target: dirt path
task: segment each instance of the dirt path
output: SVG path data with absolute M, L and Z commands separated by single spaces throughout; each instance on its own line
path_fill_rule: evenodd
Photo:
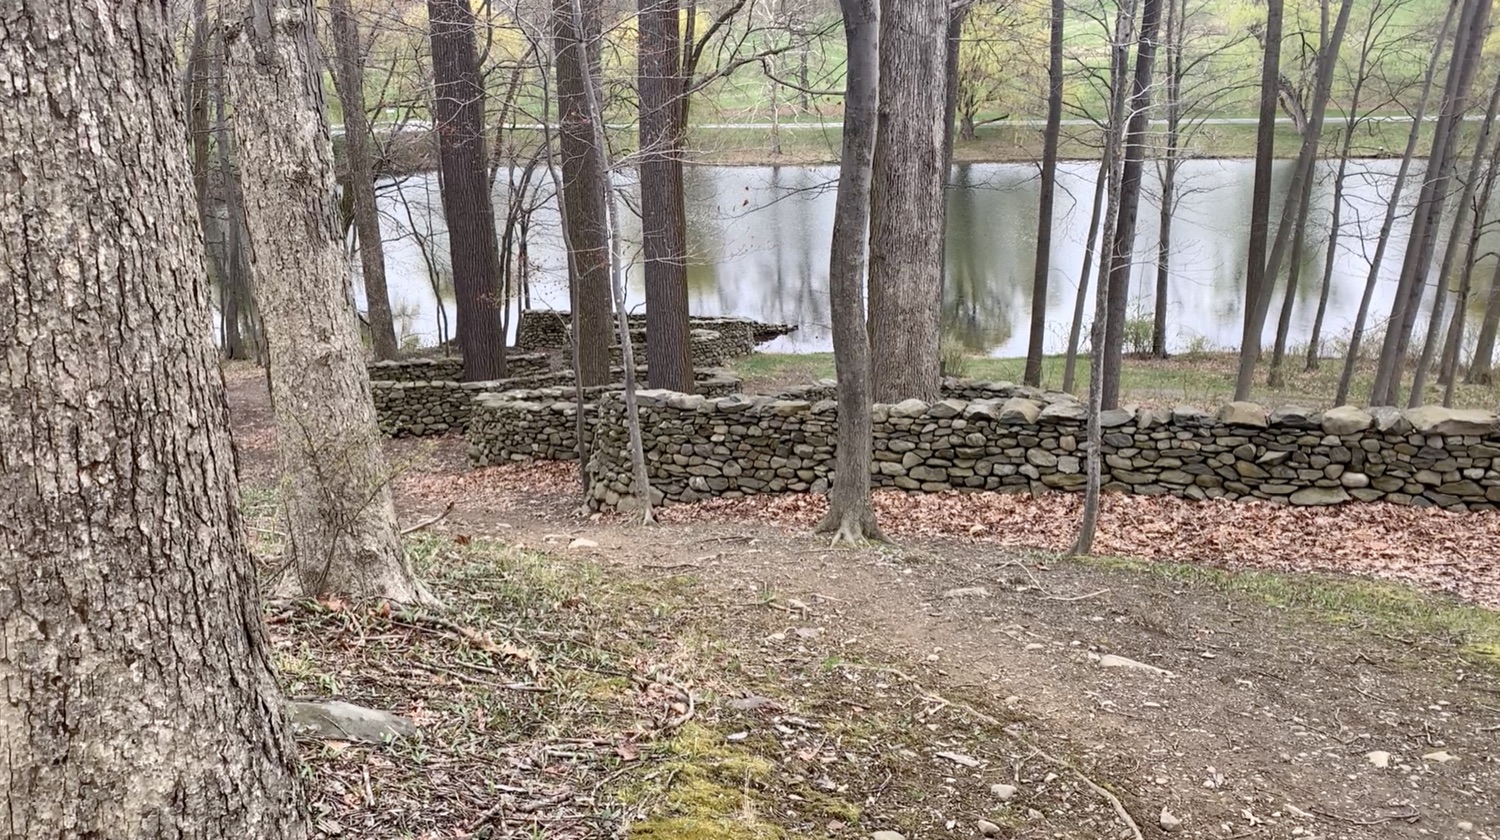
M 966 706 L 975 716 L 1004 722 L 1017 747 L 996 758 L 1015 787 L 1019 821 L 1002 836 L 1131 837 L 1102 791 L 1113 791 L 1146 837 L 1161 836 L 1165 808 L 1182 836 L 1235 838 L 1500 837 L 1500 669 L 1429 626 L 1396 632 L 1332 587 L 1326 611 L 1272 604 L 1307 602 L 1296 589 L 1323 585 L 1315 580 L 1269 578 L 1253 593 L 1191 574 L 1150 571 L 1124 564 L 1078 564 L 956 539 L 907 544 L 902 550 L 838 551 L 787 527 L 741 522 L 698 522 L 648 528 L 577 516 L 564 471 L 551 465 L 475 474 L 465 470 L 461 439 L 391 442 L 388 453 L 405 471 L 395 484 L 402 521 L 416 521 L 455 505 L 436 530 L 501 540 L 604 563 L 630 579 L 696 578 L 722 607 L 726 628 L 745 610 L 783 609 L 786 628 L 765 641 L 885 668 L 891 682 L 917 682 L 930 703 Z M 237 372 L 229 377 L 242 474 L 250 487 L 268 483 L 274 472 L 274 449 L 262 381 Z M 995 780 L 993 761 L 978 769 L 933 758 L 935 784 L 988 789 Z M 952 814 L 951 836 L 978 836 L 972 814 Z M 1086 803 L 1092 821 L 1080 825 L 1069 804 Z M 981 753 L 984 744 L 956 744 L 960 758 Z M 1043 754 L 1070 762 L 1099 789 Z

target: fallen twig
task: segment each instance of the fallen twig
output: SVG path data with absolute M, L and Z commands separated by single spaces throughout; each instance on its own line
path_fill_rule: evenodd
M 447 517 L 453 510 L 456 504 L 456 500 L 450 500 L 442 512 L 436 515 L 411 526 L 400 531 L 400 536 L 406 536 L 425 529 Z
M 1404 821 L 1412 824 L 1420 819 L 1419 813 L 1414 809 L 1409 809 L 1408 813 L 1389 815 L 1372 819 L 1357 819 L 1336 814 L 1313 807 L 1310 812 L 1328 819 L 1332 819 L 1356 826 L 1369 826 L 1378 825 L 1393 821 Z
M 1085 600 L 1109 593 L 1111 589 L 1105 588 L 1090 593 L 1074 596 L 1059 596 L 1049 595 L 1043 596 L 1043 600 L 1063 602 L 1073 602 Z

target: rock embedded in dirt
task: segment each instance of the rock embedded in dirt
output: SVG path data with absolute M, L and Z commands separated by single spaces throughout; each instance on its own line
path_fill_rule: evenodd
M 568 546 L 569 549 L 587 549 L 598 548 L 599 544 L 593 540 L 585 538 L 578 538 L 571 541 Z
M 1458 757 L 1451 754 L 1444 750 L 1424 754 L 1421 758 L 1425 761 L 1432 761 L 1440 763 L 1447 763 L 1453 761 L 1457 761 Z
M 887 830 L 875 831 L 871 836 L 871 840 L 906 840 L 905 836 L 899 832 Z
M 996 837 L 1001 836 L 1002 830 L 998 824 L 985 820 L 981 819 L 976 821 L 976 828 L 982 836 L 989 837 Z
M 1098 656 L 1097 663 L 1100 667 L 1109 668 L 1121 668 L 1146 671 L 1164 676 L 1172 676 L 1172 671 L 1125 657 L 1112 654 Z M 1095 657 L 1091 653 L 1090 658 Z
M 1164 831 L 1171 832 L 1180 827 L 1182 820 L 1163 807 L 1159 816 L 1159 824 Z
M 990 791 L 1000 802 L 1008 802 L 1012 800 L 1018 792 L 1018 787 L 1011 785 L 1002 783 L 998 783 L 991 786 Z
M 990 593 L 986 587 L 980 586 L 966 587 L 951 589 L 945 592 L 943 596 L 946 599 L 981 598 L 986 598 L 990 597 Z
M 396 738 L 415 737 L 418 733 L 416 726 L 408 719 L 385 712 L 339 701 L 321 703 L 291 701 L 286 704 L 287 719 L 294 736 L 353 741 L 375 744 L 383 744 Z
M 1367 761 L 1375 767 L 1379 769 L 1388 769 L 1392 757 L 1389 752 L 1381 750 L 1375 750 L 1366 754 Z

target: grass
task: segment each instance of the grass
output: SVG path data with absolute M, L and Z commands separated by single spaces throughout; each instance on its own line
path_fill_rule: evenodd
M 1088 565 L 1140 574 L 1147 574 L 1195 588 L 1207 588 L 1281 609 L 1299 612 L 1321 622 L 1403 640 L 1432 639 L 1457 644 L 1463 654 L 1500 667 L 1500 612 L 1461 603 L 1449 597 L 1426 594 L 1405 585 L 1357 578 L 1247 570 L 1233 572 L 1196 565 L 1110 557 L 1078 561 Z
M 1122 404 L 1174 405 L 1184 403 L 1208 408 L 1232 400 L 1237 368 L 1235 354 L 1219 352 L 1186 353 L 1165 360 L 1127 356 L 1122 371 Z M 1267 387 L 1267 364 L 1260 365 L 1251 399 L 1269 408 L 1292 405 L 1316 409 L 1331 407 L 1343 360 L 1324 359 L 1317 370 L 1303 373 L 1301 353 L 1289 353 L 1281 388 Z M 731 363 L 749 391 L 767 392 L 834 376 L 832 353 L 796 354 L 772 354 L 758 353 Z M 970 357 L 964 363 L 966 377 L 978 380 L 1021 382 L 1025 359 Z M 1500 401 L 1500 387 L 1461 385 L 1455 391 L 1454 407 L 1494 409 Z M 1061 355 L 1044 358 L 1042 382 L 1044 388 L 1060 389 L 1066 360 Z M 1368 394 L 1374 375 L 1373 364 L 1362 364 L 1356 371 L 1351 393 L 1353 402 L 1359 402 Z M 1088 360 L 1082 357 L 1078 362 L 1076 392 L 1081 396 L 1086 393 L 1089 379 Z M 1435 384 L 1429 386 L 1428 402 L 1440 403 L 1442 390 Z

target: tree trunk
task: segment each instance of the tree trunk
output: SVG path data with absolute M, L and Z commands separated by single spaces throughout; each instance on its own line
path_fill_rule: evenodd
M 829 497 L 829 512 L 816 529 L 820 533 L 833 533 L 834 543 L 884 539 L 877 525 L 871 499 L 870 475 L 873 448 L 870 380 L 871 376 L 870 351 L 864 306 L 872 163 L 875 144 L 880 78 L 880 25 L 878 0 L 841 0 L 847 49 L 847 66 L 842 157 L 830 255 L 830 302 L 838 393 L 838 423 L 835 474 Z
M 1048 291 L 1058 150 L 1061 127 L 1063 84 L 1064 0 L 1052 0 L 1049 45 L 1049 85 L 1047 120 L 1044 137 L 1036 244 L 1034 264 L 1030 328 L 1027 357 L 1023 377 L 1024 384 L 1036 387 L 1041 385 Z
M 1306 239 L 1306 233 L 1314 180 L 1310 177 L 1304 180 L 1298 202 L 1298 208 L 1289 261 L 1286 287 L 1279 312 L 1268 379 L 1268 387 L 1281 388 L 1285 382 L 1281 369 L 1285 358 L 1290 328 L 1298 291 Z
M 606 221 L 608 197 L 604 161 L 594 141 L 595 127 L 590 120 L 584 78 L 597 79 L 601 25 L 600 0 L 579 0 L 583 33 L 573 27 L 573 0 L 554 0 L 554 26 L 557 100 L 560 113 L 560 153 L 563 184 L 562 198 L 567 211 L 566 241 L 574 261 L 571 285 L 572 333 L 576 345 L 579 385 L 596 387 L 610 381 L 611 310 L 609 242 Z
M 1085 256 L 1076 297 L 1065 367 L 1063 390 L 1072 393 L 1090 270 L 1095 260 L 1095 244 L 1100 226 L 1101 212 L 1107 203 L 1107 211 L 1103 212 L 1103 229 L 1112 233 L 1115 228 L 1119 193 L 1121 145 L 1125 126 L 1124 109 L 1128 89 L 1125 80 L 1128 68 L 1129 46 L 1134 30 L 1135 0 L 1129 0 L 1118 7 L 1112 44 L 1110 76 L 1110 97 L 1100 170 L 1096 178 L 1092 212 L 1085 244 Z M 1099 250 L 1098 257 L 1100 278 L 1107 276 L 1112 248 L 1107 246 Z
M 210 278 L 219 288 L 221 313 L 228 308 L 225 230 L 211 209 L 210 190 L 212 125 L 210 116 L 211 94 L 210 31 L 218 22 L 209 18 L 206 0 L 194 0 L 186 69 L 184 75 L 184 100 L 188 117 L 188 135 L 198 217 L 205 245 L 206 267 Z M 226 348 L 228 343 L 228 334 L 226 330 Z
M 1406 145 L 1386 208 L 1384 219 L 1377 239 L 1376 250 L 1371 260 L 1339 382 L 1336 391 L 1335 404 L 1346 404 L 1361 350 L 1364 328 L 1373 296 L 1379 280 L 1379 273 L 1400 206 L 1400 200 L 1423 127 L 1423 120 L 1440 59 L 1444 51 L 1443 44 L 1463 0 L 1451 0 L 1433 44 L 1417 106 L 1414 111 Z
M 378 360 L 396 359 L 398 351 L 387 285 L 382 239 L 374 188 L 374 173 L 369 122 L 366 113 L 364 94 L 364 63 L 359 29 L 348 0 L 329 0 L 336 60 L 333 67 L 337 92 L 344 114 L 346 154 L 355 228 L 358 241 L 373 353 Z
M 216 165 L 220 175 L 226 217 L 225 232 L 225 257 L 221 291 L 225 351 L 228 358 L 235 360 L 260 359 L 261 347 L 251 287 L 248 250 L 244 245 L 244 220 L 242 190 L 234 162 L 234 140 L 228 129 L 226 100 L 227 74 L 225 67 L 227 46 L 223 41 L 221 28 L 214 52 L 214 86 Z
M 501 330 L 502 307 L 497 288 L 500 277 L 495 222 L 488 177 L 484 120 L 484 94 L 474 42 L 475 18 L 466 0 L 428 0 L 434 87 L 433 112 L 439 140 L 440 190 L 446 224 L 458 319 L 458 342 L 463 358 L 465 380 L 484 381 L 505 378 L 505 336 Z
M 684 82 L 681 64 L 680 10 L 678 0 L 639 0 L 638 29 L 639 145 L 640 200 L 646 303 L 646 351 L 649 387 L 691 392 L 694 388 L 689 336 L 682 152 L 685 115 Z
M 1492 147 L 1489 164 L 1484 174 L 1484 185 L 1476 205 L 1478 215 L 1470 230 L 1470 237 L 1464 264 L 1459 293 L 1443 364 L 1444 406 L 1451 406 L 1462 352 L 1462 338 L 1467 321 L 1468 301 L 1472 293 L 1472 277 L 1480 254 L 1479 250 L 1486 226 L 1485 221 L 1500 173 L 1500 139 Z M 1494 302 L 1500 299 L 1500 284 L 1492 283 L 1490 294 L 1490 303 L 1483 321 L 1479 339 L 1484 340 L 1486 336 L 1484 327 L 1488 327 L 1488 339 L 1490 346 L 1484 349 L 1484 360 L 1487 374 L 1494 336 L 1497 315 L 1494 311 Z M 1480 346 L 1476 346 L 1476 352 L 1469 369 L 1471 376 L 1479 360 Z
M 1486 309 L 1476 341 L 1475 353 L 1465 377 L 1465 383 L 1473 385 L 1490 385 L 1494 383 L 1493 370 L 1493 358 L 1497 334 L 1500 330 L 1500 262 L 1497 262 L 1496 268 L 1491 280 L 1486 305 Z
M 1161 193 L 1156 286 L 1154 298 L 1152 341 L 1152 355 L 1159 359 L 1168 358 L 1167 323 L 1170 287 L 1171 231 L 1175 208 L 1180 136 L 1183 35 L 1186 25 L 1186 9 L 1181 0 L 1167 0 L 1165 45 L 1166 147 L 1161 173 Z
M 1127 128 L 1124 162 L 1118 203 L 1120 207 L 1114 233 L 1108 285 L 1108 309 L 1105 330 L 1100 401 L 1105 410 L 1118 408 L 1124 334 L 1146 144 L 1149 126 L 1153 74 L 1162 0 L 1144 0 L 1139 41 L 1129 106 L 1130 120 Z
M 1254 367 L 1259 355 L 1259 299 L 1266 294 L 1262 287 L 1274 283 L 1274 275 L 1267 274 L 1266 261 L 1270 219 L 1272 174 L 1274 163 L 1275 121 L 1278 102 L 1278 88 L 1283 9 L 1282 0 L 1267 0 L 1267 20 L 1261 78 L 1255 167 L 1252 189 L 1252 203 L 1248 246 L 1239 380 L 1235 392 L 1237 400 L 1248 398 Z
M 383 598 L 404 603 L 436 603 L 409 571 L 398 538 L 393 505 L 362 352 L 349 281 L 349 268 L 337 228 L 332 151 L 318 81 L 312 0 L 248 0 L 243 16 L 245 27 L 231 46 L 230 72 L 241 167 L 258 305 L 266 328 L 272 403 L 276 417 L 288 541 L 287 553 L 304 594 Z
M 909 398 L 937 400 L 941 376 L 939 347 L 943 232 L 945 223 L 944 118 L 946 97 L 944 86 L 932 83 L 943 76 L 946 65 L 949 12 L 947 0 L 913 0 L 881 9 L 879 125 L 874 150 L 870 205 L 869 330 L 873 354 L 872 374 L 874 398 L 877 402 L 894 402 Z
M 1412 388 L 1409 398 L 1409 408 L 1416 408 L 1423 404 L 1426 381 L 1441 331 L 1453 266 L 1461 243 L 1467 239 L 1466 228 L 1472 218 L 1475 231 L 1479 232 L 1486 205 L 1475 205 L 1474 198 L 1483 172 L 1497 107 L 1500 107 L 1500 80 L 1491 89 L 1491 94 L 1459 199 L 1455 207 L 1455 214 L 1436 284 L 1436 291 L 1424 344 L 1414 375 Z M 1462 324 L 1462 302 L 1455 309 Z M 1465 262 L 1473 260 L 1472 246 Z
M 10 155 L 0 181 L 0 471 L 0 581 L 0 680 L 6 694 L 0 713 L 0 821 L 11 838 L 258 838 L 298 840 L 307 836 L 293 746 L 286 728 L 238 507 L 233 448 L 210 323 L 210 301 L 181 110 L 167 4 L 121 0 L 106 5 L 12 4 L 0 21 L 0 63 L 7 68 L 7 94 L 0 124 Z
M 1370 398 L 1370 405 L 1395 405 L 1407 349 L 1429 273 L 1456 159 L 1456 150 L 1490 10 L 1490 0 L 1469 0 L 1461 13 L 1445 89 L 1443 106 L 1435 129 L 1432 148 L 1399 280 Z

